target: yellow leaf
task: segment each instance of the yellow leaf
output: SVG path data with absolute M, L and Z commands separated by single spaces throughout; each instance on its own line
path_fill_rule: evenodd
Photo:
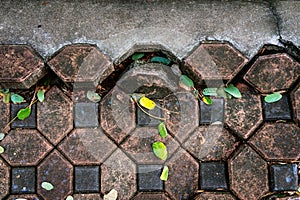
M 155 102 L 148 98 L 144 96 L 142 97 L 141 97 L 139 101 L 140 105 L 149 110 L 150 110 L 154 109 L 156 105 Z

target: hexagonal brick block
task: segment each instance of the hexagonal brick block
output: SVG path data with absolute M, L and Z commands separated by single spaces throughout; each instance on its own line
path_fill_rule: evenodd
M 5 104 L 1 99 L 0 104 L 0 109 L 2 113 L 2 115 L 0 117 L 0 130 L 2 130 L 7 124 L 10 120 L 10 104 Z M 9 131 L 10 127 L 11 126 L 7 126 L 6 132 L 7 131 Z
M 54 144 L 58 144 L 73 128 L 73 105 L 70 99 L 60 90 L 55 86 L 45 94 L 45 99 L 43 103 L 39 102 L 37 106 L 37 126 L 38 130 Z
M 257 199 L 267 193 L 269 189 L 268 184 L 268 167 L 266 162 L 252 149 L 248 145 L 243 145 L 235 155 L 229 161 L 229 172 L 230 186 L 232 191 L 241 199 Z
M 120 78 L 116 84 L 116 85 L 126 93 L 131 94 L 135 92 L 139 89 L 143 87 L 147 87 L 156 86 L 166 88 L 173 92 L 178 88 L 179 78 L 179 77 L 174 74 L 170 67 L 159 63 L 148 63 L 146 64 L 138 64 L 127 72 Z
M 35 130 L 25 129 L 21 130 L 20 128 L 15 130 L 11 130 L 7 136 L 2 140 L 1 144 L 5 149 L 5 153 L 1 154 L 8 163 L 13 166 L 21 166 L 36 165 L 53 147 L 41 136 L 39 132 Z
M 125 141 L 121 146 L 127 154 L 131 156 L 137 163 L 142 164 L 159 164 L 164 162 L 160 159 L 155 156 L 152 149 L 152 145 L 155 141 L 159 141 L 163 142 L 166 146 L 168 151 L 168 157 L 170 158 L 174 152 L 175 152 L 179 145 L 177 141 L 169 135 L 165 138 L 163 138 L 159 135 L 157 127 L 137 127 L 132 133 Z
M 204 192 L 202 193 L 197 195 L 194 199 L 197 200 L 236 200 L 236 199 L 232 194 L 223 192 Z
M 25 45 L 0 45 L 0 84 L 1 88 L 25 89 L 29 88 L 37 82 L 41 78 L 47 73 L 46 68 L 42 59 L 35 53 L 33 49 Z
M 178 150 L 173 156 L 166 164 L 169 168 L 169 174 L 168 181 L 165 182 L 165 189 L 173 199 L 190 199 L 198 188 L 199 172 L 199 165 L 197 161 L 183 149 Z
M 112 188 L 118 191 L 118 197 L 121 199 L 130 199 L 134 194 L 137 190 L 136 170 L 136 166 L 134 162 L 127 157 L 119 148 L 101 165 L 101 192 L 105 194 L 109 192 Z
M 164 99 L 164 107 L 168 110 L 178 112 L 176 113 L 172 113 L 166 114 L 166 126 L 175 137 L 182 143 L 190 134 L 192 132 L 199 126 L 199 105 L 198 101 L 192 93 L 188 92 L 179 91 L 174 93 L 170 95 Z
M 297 80 L 300 75 L 300 64 L 291 58 L 288 54 L 284 53 L 279 53 L 277 54 L 267 55 L 261 56 L 254 62 L 249 71 L 245 74 L 244 79 L 257 88 L 260 92 L 265 93 L 271 93 L 278 90 L 286 90 Z
M 225 122 L 228 126 L 230 129 L 234 130 L 237 135 L 244 139 L 247 139 L 253 132 L 263 121 L 263 117 L 261 105 L 261 100 L 259 95 L 252 94 L 248 92 L 249 93 L 244 93 L 242 94 L 242 98 L 238 99 L 235 98 L 229 99 L 225 102 Z
M 66 83 L 76 83 L 76 87 L 88 87 L 97 86 L 99 82 L 101 82 L 113 72 L 114 68 L 112 64 L 109 60 L 104 54 L 99 51 L 97 47 L 85 44 L 75 45 L 70 45 L 66 46 L 53 58 L 47 63 L 53 71 Z
M 65 199 L 68 195 L 72 193 L 73 166 L 58 152 L 55 150 L 44 160 L 38 168 L 38 183 L 37 190 L 39 195 L 40 195 L 45 199 Z M 54 189 L 50 190 L 49 191 L 42 188 L 41 185 L 43 182 L 47 182 L 51 183 L 54 187 Z
M 204 43 L 199 46 L 192 54 L 187 57 L 185 63 L 187 64 L 188 70 L 195 74 L 198 78 L 206 80 L 221 80 L 223 79 L 228 80 L 233 78 L 241 69 L 248 61 L 243 55 L 229 44 L 227 43 L 218 44 L 214 43 Z
M 121 90 L 117 87 L 114 87 L 102 100 L 100 110 L 101 125 L 104 131 L 119 144 L 134 128 L 136 124 L 135 121 L 135 108 L 134 104 L 130 101 L 130 96 Z
M 170 200 L 170 199 L 165 193 L 159 192 L 142 192 L 138 193 L 134 198 L 131 199 L 134 200 Z
M 300 126 L 300 84 L 297 89 L 293 91 L 292 96 L 293 109 L 294 113 L 295 119 L 298 123 Z
M 256 149 L 263 154 L 264 157 L 268 160 L 280 161 L 289 160 L 296 160 L 300 158 L 300 128 L 294 124 L 284 123 L 267 123 L 250 139 L 250 143 L 253 144 Z
M 225 160 L 231 154 L 238 144 L 238 140 L 233 136 L 221 125 L 210 125 L 208 126 L 202 126 L 196 129 L 187 140 L 183 145 L 183 147 L 197 158 L 202 161 L 214 161 Z
M 1 170 L 0 177 L 0 189 L 1 187 L 0 194 L 0 198 L 3 199 L 9 192 L 10 173 L 10 167 L 3 161 L 1 157 L 0 158 L 0 172 Z
M 103 133 L 101 129 L 86 128 L 84 129 L 77 129 L 73 130 L 71 134 L 59 145 L 59 149 L 64 152 L 64 153 L 75 165 L 98 164 L 102 163 L 107 157 L 109 155 L 116 149 L 116 145 Z

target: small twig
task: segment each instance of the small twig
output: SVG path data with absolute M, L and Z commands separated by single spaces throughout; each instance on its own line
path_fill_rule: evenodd
M 169 110 L 158 105 L 155 106 L 158 107 L 158 108 L 167 112 L 175 114 L 179 114 L 179 112 Z

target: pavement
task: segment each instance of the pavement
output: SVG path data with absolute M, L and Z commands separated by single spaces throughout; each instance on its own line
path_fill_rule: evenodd
M 299 23 L 300 1 L 178 1 L 140 0 L 127 2 L 121 1 L 13 1 L 5 0 L 0 2 L 0 89 L 6 88 L 25 97 L 25 101 L 18 104 L 0 102 L 2 113 L 0 117 L 0 127 L 5 136 L 0 142 L 5 151 L 0 154 L 0 199 L 65 199 L 69 196 L 75 199 L 105 199 L 105 195 L 114 189 L 118 192 L 118 200 L 164 199 L 168 200 L 187 199 L 299 199 L 300 131 L 300 49 Z M 194 82 L 199 91 L 206 87 L 220 87 L 230 81 L 242 92 L 242 98 L 212 98 L 213 104 L 207 105 L 195 98 L 194 93 L 181 87 L 180 74 L 188 75 Z M 134 93 L 143 93 L 161 107 L 148 111 L 152 117 L 144 113 L 136 102 L 129 96 Z M 165 161 L 158 158 L 153 154 L 152 145 L 155 141 L 162 141 L 167 147 L 168 155 Z M 277 103 L 266 103 L 263 96 L 278 91 L 283 95 Z M 31 115 L 24 120 L 14 120 L 19 110 L 31 105 Z M 45 90 L 44 102 L 32 102 L 37 87 Z M 163 120 L 169 133 L 164 139 L 159 135 L 157 127 Z M 97 92 L 102 97 L 98 103 L 87 99 L 88 91 Z M 170 167 L 168 181 L 162 181 L 159 177 L 164 166 Z M 164 57 L 168 62 L 155 62 L 151 59 L 156 56 Z M 55 187 L 51 190 L 47 190 L 41 186 L 46 181 Z M 131 56 L 142 51 L 145 55 L 136 61 Z

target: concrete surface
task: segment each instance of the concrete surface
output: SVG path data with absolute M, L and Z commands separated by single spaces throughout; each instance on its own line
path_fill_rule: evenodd
M 264 1 L 237 1 L 233 2 L 223 1 L 200 1 L 142 0 L 130 1 L 114 0 L 109 2 L 101 0 L 77 1 L 73 2 L 56 0 L 52 1 L 25 1 L 1 0 L 0 5 L 0 44 L 27 44 L 33 47 L 45 58 L 51 55 L 64 45 L 74 43 L 90 43 L 95 44 L 114 61 L 120 57 L 135 44 L 160 44 L 172 52 L 180 59 L 188 55 L 202 40 L 225 40 L 230 42 L 248 57 L 252 57 L 264 43 L 278 44 L 277 19 L 274 15 L 271 4 Z M 297 12 L 299 8 L 295 8 L 294 4 L 287 2 L 278 2 L 279 10 L 283 20 L 289 22 L 282 25 L 284 35 L 293 34 L 286 39 L 292 39 L 296 43 L 300 43 L 300 38 L 290 26 L 297 22 L 298 17 L 293 19 L 293 14 L 288 13 L 289 9 L 284 6 L 293 7 L 293 12 Z

